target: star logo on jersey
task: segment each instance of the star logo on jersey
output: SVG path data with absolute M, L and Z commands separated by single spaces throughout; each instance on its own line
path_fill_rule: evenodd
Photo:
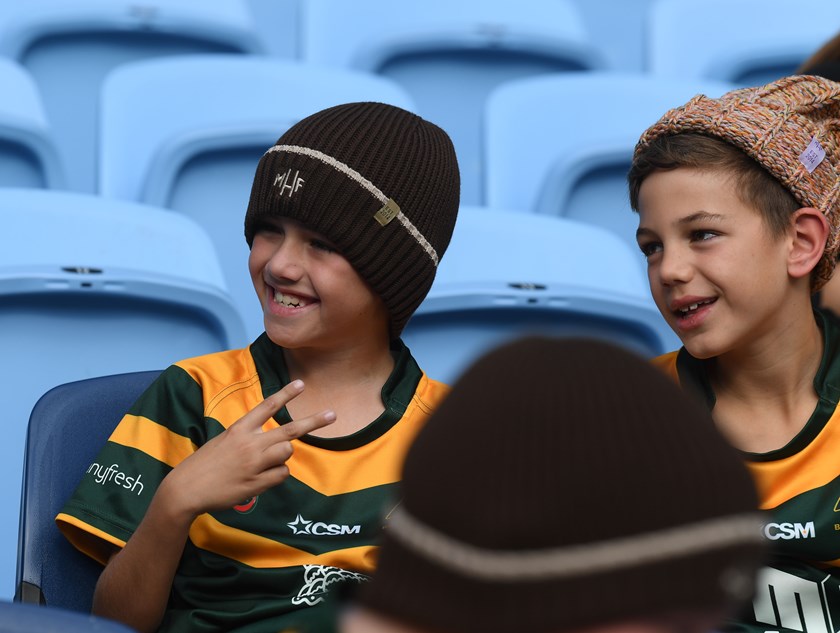
M 298 514 L 296 518 L 293 522 L 287 524 L 293 531 L 294 535 L 303 534 L 310 534 L 310 525 L 313 523 L 303 518 L 301 514 Z
M 327 523 L 320 521 L 312 521 L 303 518 L 301 514 L 298 514 L 295 520 L 287 524 L 295 536 L 303 534 L 320 537 L 355 535 L 361 534 L 361 524 L 351 525 Z

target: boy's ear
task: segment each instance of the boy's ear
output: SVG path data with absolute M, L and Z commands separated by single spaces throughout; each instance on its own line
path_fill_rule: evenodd
M 829 231 L 828 222 L 824 215 L 814 208 L 805 207 L 795 211 L 791 218 L 791 236 L 792 240 L 788 260 L 788 273 L 795 278 L 806 277 L 810 274 L 822 257 Z

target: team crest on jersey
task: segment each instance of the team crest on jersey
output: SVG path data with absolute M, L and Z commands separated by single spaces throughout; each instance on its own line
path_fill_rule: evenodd
M 254 496 L 232 507 L 237 512 L 241 514 L 248 514 L 253 511 L 257 504 L 259 496 Z
M 323 601 L 331 585 L 339 582 L 350 581 L 363 582 L 369 580 L 369 576 L 334 567 L 318 565 L 304 565 L 304 583 L 296 596 L 292 600 L 292 604 L 312 606 L 319 604 Z

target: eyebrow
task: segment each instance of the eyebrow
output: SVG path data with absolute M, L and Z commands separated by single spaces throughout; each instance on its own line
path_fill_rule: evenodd
M 680 219 L 677 223 L 681 225 L 689 224 L 698 221 L 721 221 L 725 218 L 723 215 L 704 211 L 700 211 Z
M 724 216 L 721 214 L 713 213 L 705 211 L 700 211 L 681 218 L 676 222 L 679 226 L 689 225 L 696 222 L 702 222 L 706 221 L 717 222 L 724 220 Z M 637 240 L 641 235 L 653 234 L 652 230 L 641 227 L 639 227 L 636 232 Z

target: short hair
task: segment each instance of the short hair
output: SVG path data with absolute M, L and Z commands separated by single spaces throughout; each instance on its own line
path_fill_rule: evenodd
M 763 216 L 771 234 L 777 238 L 790 226 L 791 215 L 802 206 L 791 193 L 759 163 L 737 147 L 718 138 L 698 133 L 689 132 L 655 137 L 647 146 L 637 152 L 628 175 L 630 202 L 633 211 L 639 212 L 639 193 L 643 181 L 654 172 L 672 170 L 682 167 L 727 174 L 734 182 L 736 193 L 742 202 L 755 209 Z

